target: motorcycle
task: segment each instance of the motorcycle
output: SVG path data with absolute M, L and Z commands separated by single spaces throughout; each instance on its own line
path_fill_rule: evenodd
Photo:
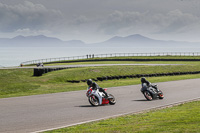
M 116 103 L 115 97 L 111 94 L 109 94 L 107 98 L 105 98 L 105 94 L 104 93 L 99 91 L 98 89 L 96 90 L 92 90 L 92 87 L 88 87 L 86 95 L 88 98 L 89 103 L 93 106 L 104 105 L 108 104 L 113 105 Z M 105 91 L 108 89 L 104 89 Z
M 37 63 L 37 67 L 44 67 L 43 63 Z
M 154 99 L 158 99 L 156 98 L 163 99 L 164 98 L 164 94 L 163 93 L 160 89 L 158 90 L 151 86 L 148 87 L 146 84 L 147 83 L 143 83 L 141 90 L 141 91 L 146 99 L 149 101 L 153 100 Z M 156 87 L 158 86 L 156 85 L 152 85 Z

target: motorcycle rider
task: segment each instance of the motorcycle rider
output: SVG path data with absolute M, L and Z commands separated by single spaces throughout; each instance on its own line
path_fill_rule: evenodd
M 143 86 L 143 84 L 146 83 L 147 87 L 152 87 L 156 89 L 158 91 L 159 91 L 157 87 L 157 86 L 150 84 L 152 83 L 147 80 L 145 79 L 147 78 L 143 77 L 141 79 L 142 88 Z
M 99 91 L 104 93 L 105 94 L 105 98 L 108 98 L 108 95 L 103 88 L 99 87 L 99 85 L 95 82 L 93 82 L 90 78 L 89 80 L 88 78 L 87 83 L 90 88 L 91 86 L 93 90 L 95 90 L 99 89 Z

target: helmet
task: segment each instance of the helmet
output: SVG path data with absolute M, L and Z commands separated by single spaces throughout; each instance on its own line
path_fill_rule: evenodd
M 142 83 L 146 81 L 145 77 L 142 77 L 141 80 Z
M 89 80 L 88 78 L 87 83 L 89 86 L 92 84 L 92 80 L 90 79 Z

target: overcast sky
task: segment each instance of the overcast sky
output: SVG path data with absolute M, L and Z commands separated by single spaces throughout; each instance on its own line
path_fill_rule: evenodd
M 0 0 L 0 38 L 10 37 L 11 38 L 20 35 L 28 36 L 29 35 L 40 35 L 42 34 L 47 36 L 56 37 L 62 40 L 72 40 L 76 39 L 81 40 L 87 43 L 100 42 L 115 36 L 126 36 L 134 34 L 140 34 L 152 38 L 162 40 L 170 40 L 195 41 L 200 41 L 200 0 Z

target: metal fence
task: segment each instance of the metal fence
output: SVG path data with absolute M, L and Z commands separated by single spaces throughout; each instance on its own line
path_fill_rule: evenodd
M 25 65 L 41 63 L 54 62 L 64 61 L 75 60 L 83 59 L 98 58 L 115 57 L 126 57 L 143 56 L 200 56 L 200 52 L 159 52 L 157 53 L 118 53 L 102 54 L 91 54 L 80 56 L 64 57 L 54 58 L 50 58 L 34 60 L 23 62 L 21 64 Z

